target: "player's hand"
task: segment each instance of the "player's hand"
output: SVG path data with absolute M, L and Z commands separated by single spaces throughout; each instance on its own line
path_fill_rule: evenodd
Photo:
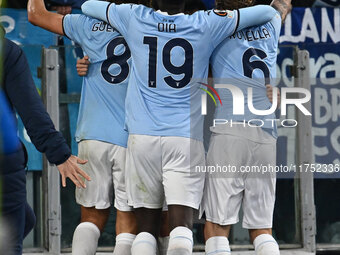
M 73 182 L 78 188 L 83 187 L 81 188 L 86 188 L 86 186 L 83 179 L 84 178 L 89 181 L 92 179 L 83 171 L 79 168 L 78 164 L 85 164 L 89 161 L 83 160 L 73 155 L 71 155 L 68 160 L 63 163 L 64 164 L 57 165 L 57 167 L 62 177 L 62 186 L 66 188 L 66 178 L 70 178 Z
M 291 11 L 293 7 L 291 2 L 293 1 L 291 0 L 273 0 L 271 4 L 272 7 L 277 10 L 280 14 L 282 19 L 282 22 L 283 24 L 287 16 Z
M 271 103 L 273 103 L 273 86 L 269 84 L 267 86 L 266 84 L 267 96 L 268 98 Z M 281 101 L 280 91 L 281 90 L 277 89 L 277 97 L 278 101 L 277 99 L 278 108 L 280 107 Z
M 88 56 L 84 56 L 84 58 L 80 59 L 77 60 L 77 64 L 76 65 L 77 71 L 79 76 L 85 76 L 87 75 L 89 64 L 90 66 L 89 58 Z

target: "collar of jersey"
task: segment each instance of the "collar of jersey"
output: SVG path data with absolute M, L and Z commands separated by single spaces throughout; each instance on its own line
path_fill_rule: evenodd
M 184 13 L 180 13 L 172 15 L 170 15 L 166 12 L 163 12 L 159 10 L 158 10 L 155 12 L 162 14 L 162 15 L 171 16 L 177 16 L 184 15 Z

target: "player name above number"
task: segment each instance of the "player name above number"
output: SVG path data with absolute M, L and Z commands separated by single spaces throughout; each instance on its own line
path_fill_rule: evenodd
M 172 24 L 168 23 L 158 23 L 158 30 L 159 32 L 163 32 L 176 33 L 176 24 L 170 23 Z
M 262 29 L 252 30 L 243 30 L 235 33 L 234 35 L 230 36 L 230 39 L 237 39 L 251 41 L 263 40 L 269 38 L 271 38 L 271 35 L 269 31 L 265 28 L 260 28 Z
M 95 23 L 94 23 L 92 27 L 92 31 L 97 31 L 104 32 L 102 31 L 109 32 L 114 32 L 117 30 L 115 29 L 110 25 L 105 22 L 97 22 Z

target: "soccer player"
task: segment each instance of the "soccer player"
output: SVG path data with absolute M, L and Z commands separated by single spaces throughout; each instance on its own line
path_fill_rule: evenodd
M 168 248 L 169 236 L 168 217 L 167 206 L 164 206 L 163 209 L 161 223 L 159 236 L 157 241 L 158 243 L 158 249 L 159 255 L 166 255 L 167 249 Z M 78 59 L 76 64 L 77 70 L 79 76 L 86 76 L 88 72 L 89 66 L 90 64 L 88 56 L 84 56 L 82 59 Z
M 207 159 L 207 166 L 224 166 L 231 165 L 237 167 L 237 173 L 224 174 L 218 173 L 208 175 L 201 207 L 206 216 L 205 234 L 206 244 L 206 254 L 226 255 L 230 253 L 228 238 L 231 225 L 237 223 L 239 210 L 242 203 L 244 212 L 243 227 L 248 229 L 251 241 L 254 245 L 256 254 L 260 255 L 274 255 L 279 254 L 279 247 L 272 235 L 272 221 L 274 208 L 276 179 L 275 174 L 269 172 L 259 176 L 255 173 L 242 173 L 241 166 L 276 166 L 276 141 L 277 135 L 276 126 L 265 119 L 276 119 L 274 115 L 259 116 L 251 113 L 248 109 L 247 97 L 244 104 L 246 115 L 233 115 L 233 103 L 231 93 L 226 89 L 217 89 L 224 105 L 216 107 L 215 119 L 223 119 L 232 120 L 233 124 L 216 125 L 211 128 L 212 134 Z M 276 62 L 281 23 L 291 8 L 291 0 L 274 0 L 272 5 L 278 12 L 272 20 L 265 24 L 248 28 L 238 32 L 224 41 L 215 50 L 211 59 L 212 72 L 215 84 L 235 84 L 246 96 L 248 87 L 253 88 L 253 104 L 255 109 L 263 110 L 270 109 L 271 105 L 266 94 L 266 84 L 276 78 Z M 222 0 L 217 2 L 217 8 L 221 9 L 230 8 L 238 9 L 253 5 L 253 0 L 234 1 Z M 261 127 L 249 127 L 246 123 L 253 119 L 262 120 L 265 124 Z M 268 91 L 273 90 L 268 86 Z
M 170 238 L 169 242 L 168 255 L 191 254 L 193 245 L 192 228 L 193 210 L 198 208 L 202 197 L 205 175 L 201 173 L 193 171 L 193 167 L 205 164 L 202 131 L 203 118 L 200 114 L 200 84 L 193 81 L 192 78 L 206 80 L 208 75 L 209 59 L 212 52 L 220 42 L 237 31 L 251 25 L 257 25 L 271 20 L 276 11 L 268 6 L 259 6 L 237 11 L 227 11 L 220 13 L 215 11 L 201 12 L 190 15 L 183 15 L 185 1 L 179 0 L 157 0 L 159 12 L 146 7 L 134 5 L 118 5 L 97 1 L 86 1 L 82 7 L 83 13 L 105 21 L 118 29 L 127 42 L 131 51 L 133 68 L 130 77 L 126 103 L 126 123 L 129 134 L 127 158 L 127 188 L 129 203 L 135 208 L 138 226 L 138 234 L 132 246 L 132 254 L 156 255 L 156 238 L 158 233 L 161 210 L 165 198 L 169 211 Z
M 136 226 L 133 208 L 127 204 L 127 198 L 125 188 L 125 166 L 126 148 L 128 135 L 124 128 L 126 90 L 131 68 L 131 53 L 124 39 L 116 29 L 109 24 L 83 15 L 68 15 L 64 16 L 47 11 L 42 0 L 29 0 L 28 5 L 28 18 L 31 23 L 58 34 L 67 36 L 81 46 L 91 62 L 89 73 L 83 80 L 82 93 L 77 127 L 76 138 L 79 144 L 79 155 L 90 162 L 82 169 L 91 176 L 92 181 L 87 183 L 87 189 L 76 189 L 76 202 L 81 205 L 81 221 L 74 233 L 72 247 L 72 254 L 77 255 L 95 254 L 100 234 L 103 230 L 109 216 L 114 188 L 115 200 L 114 205 L 117 210 L 116 231 L 117 236 L 114 254 L 119 255 L 127 255 L 131 253 L 131 246 L 136 234 Z

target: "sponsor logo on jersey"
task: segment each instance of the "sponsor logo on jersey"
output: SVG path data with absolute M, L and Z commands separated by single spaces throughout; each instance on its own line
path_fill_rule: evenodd
M 224 17 L 233 18 L 233 12 L 228 10 L 213 10 L 214 13 L 219 16 Z

